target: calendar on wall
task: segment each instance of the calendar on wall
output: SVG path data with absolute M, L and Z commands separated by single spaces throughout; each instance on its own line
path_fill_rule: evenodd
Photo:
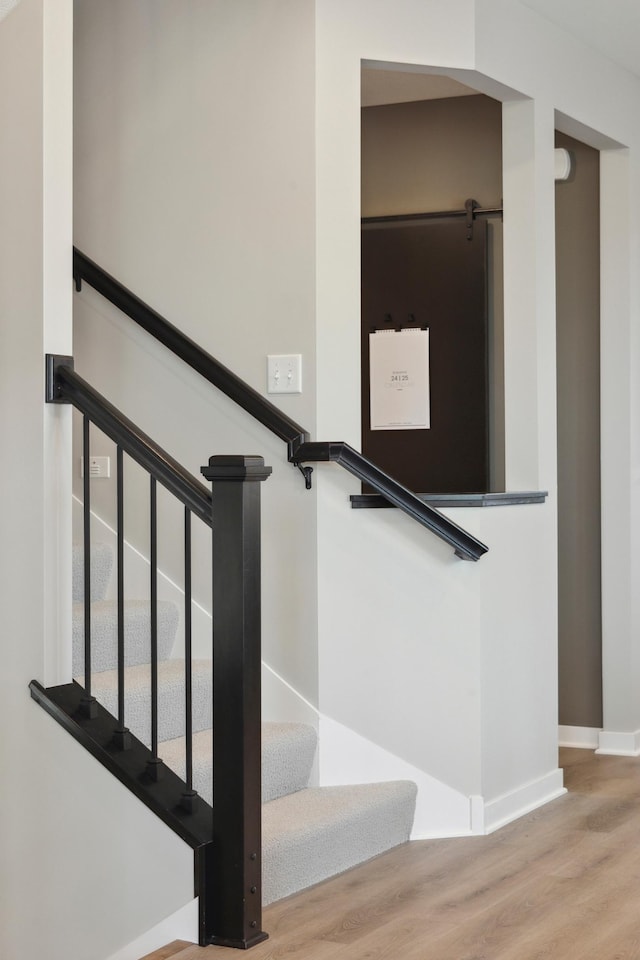
M 371 430 L 422 430 L 430 428 L 429 353 L 429 330 L 408 328 L 398 332 L 391 330 L 380 330 L 370 334 L 369 339 L 370 377 L 370 418 Z

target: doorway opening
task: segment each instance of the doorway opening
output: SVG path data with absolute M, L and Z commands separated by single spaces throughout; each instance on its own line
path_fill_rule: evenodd
M 362 369 L 362 451 L 385 470 L 418 493 L 481 493 L 504 490 L 504 381 L 502 351 L 502 103 L 444 76 L 362 68 Z M 419 340 L 401 334 L 427 332 L 428 370 L 426 389 L 408 369 L 370 367 L 370 347 L 382 352 L 378 335 L 383 333 L 386 350 L 397 332 L 393 349 L 411 355 Z M 425 410 L 400 414 L 406 420 L 371 421 L 371 404 L 395 389 L 391 379 L 403 375 L 411 385 L 404 390 L 408 402 L 411 389 L 427 396 Z M 480 216 L 468 215 L 472 203 L 480 209 Z
M 602 728 L 601 500 L 600 485 L 600 230 L 599 207 L 600 151 L 558 131 L 555 145 L 569 151 L 573 169 L 568 181 L 556 183 L 556 324 L 558 483 L 558 632 L 559 654 L 559 724 L 564 727 Z

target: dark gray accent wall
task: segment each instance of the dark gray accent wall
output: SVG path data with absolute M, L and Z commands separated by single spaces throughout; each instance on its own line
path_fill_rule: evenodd
M 366 217 L 464 208 L 465 199 L 472 197 L 483 206 L 494 206 L 502 200 L 501 104 L 491 98 L 479 95 L 466 97 L 395 104 L 364 108 L 362 112 L 362 216 Z
M 556 133 L 556 146 L 569 149 L 575 158 L 572 180 L 556 184 L 557 343 L 558 449 L 559 681 L 559 722 L 563 725 L 598 727 L 602 726 L 600 483 L 600 403 L 599 152 L 563 134 Z

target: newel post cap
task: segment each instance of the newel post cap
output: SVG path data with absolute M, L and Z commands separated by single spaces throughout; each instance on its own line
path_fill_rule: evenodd
M 209 458 L 208 465 L 201 467 L 201 473 L 208 481 L 234 481 L 238 482 L 251 481 L 264 481 L 272 474 L 272 467 L 265 466 L 263 457 L 257 456 L 227 455 L 216 455 Z

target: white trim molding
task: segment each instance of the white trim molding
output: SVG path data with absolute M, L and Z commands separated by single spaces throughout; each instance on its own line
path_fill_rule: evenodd
M 485 803 L 484 814 L 485 833 L 489 834 L 552 800 L 561 796 L 567 792 L 563 784 L 563 770 L 558 768 L 536 780 L 524 785 L 509 793 Z
M 598 748 L 595 752 L 602 755 L 613 755 L 635 757 L 640 756 L 640 730 L 629 732 L 620 732 L 601 730 L 599 733 L 599 739 Z
M 599 745 L 599 735 L 602 733 L 601 728 L 595 728 L 579 726 L 559 725 L 558 730 L 558 736 L 559 746 L 577 748 L 596 750 Z

